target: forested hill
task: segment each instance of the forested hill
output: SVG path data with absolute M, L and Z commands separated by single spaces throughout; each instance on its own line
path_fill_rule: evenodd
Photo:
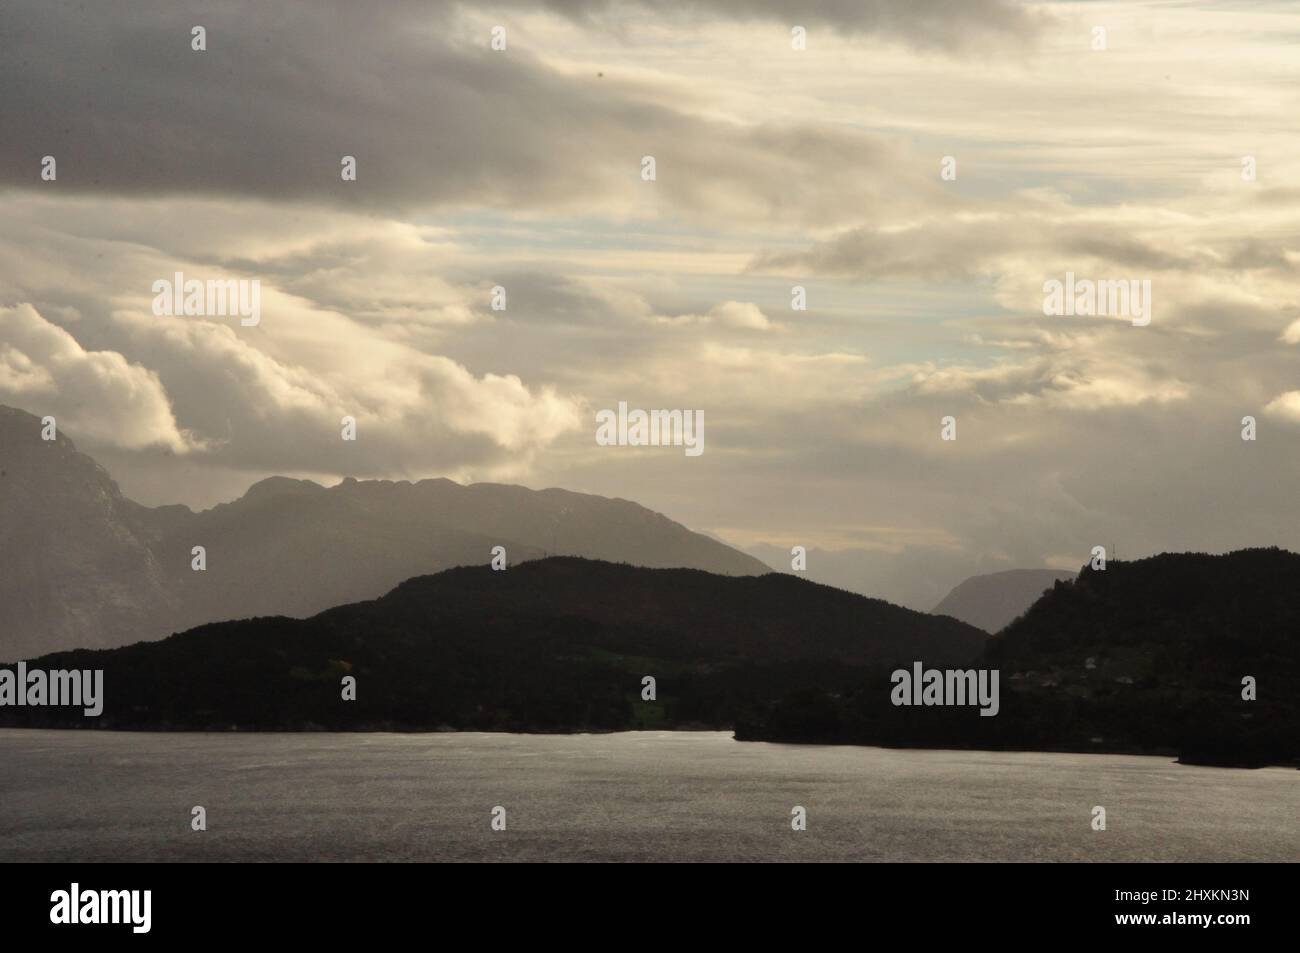
M 986 634 L 970 626 L 780 574 L 729 577 L 696 570 L 653 569 L 561 556 L 507 568 L 465 567 L 407 581 L 380 599 L 339 607 L 304 620 L 268 617 L 206 625 L 164 640 L 108 650 L 60 653 L 29 662 L 29 668 L 105 670 L 104 714 L 88 719 L 75 709 L 0 708 L 0 723 L 124 728 L 251 729 L 351 728 L 551 730 L 616 729 L 634 727 L 731 727 L 740 714 L 800 686 L 864 682 L 867 674 L 921 658 L 959 666 L 979 654 Z M 356 701 L 342 701 L 340 684 L 345 676 L 356 678 Z M 642 700 L 644 676 L 656 679 L 655 700 Z

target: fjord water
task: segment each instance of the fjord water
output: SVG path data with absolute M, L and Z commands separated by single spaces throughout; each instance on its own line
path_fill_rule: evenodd
M 911 750 L 742 743 L 721 732 L 638 732 L 592 735 L 422 734 L 218 734 L 0 730 L 0 861 L 222 860 L 561 861 L 567 860 L 1166 861 L 1300 861 L 1300 772 L 1284 769 L 1244 770 L 1181 766 L 1161 757 Z M 191 808 L 206 807 L 208 830 L 191 831 Z M 791 830 L 791 808 L 807 808 L 807 831 Z M 506 807 L 507 831 L 491 830 L 492 808 Z M 1091 830 L 1092 808 L 1106 807 L 1107 831 Z

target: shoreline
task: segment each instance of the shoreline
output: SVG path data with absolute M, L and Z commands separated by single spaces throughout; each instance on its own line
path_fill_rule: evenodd
M 1228 763 L 1183 759 L 1175 749 L 1145 749 L 1129 747 L 1085 748 L 1067 746 L 1051 747 L 907 746 L 831 740 L 803 739 L 798 740 L 754 737 L 737 737 L 733 728 L 701 726 L 662 728 L 635 728 L 527 729 L 493 730 L 446 728 L 408 728 L 376 726 L 339 729 L 312 727 L 294 729 L 276 728 L 125 728 L 78 725 L 46 726 L 0 726 L 0 731 L 47 732 L 110 732 L 115 734 L 227 736 L 231 735 L 304 736 L 335 735 L 469 735 L 478 734 L 492 736 L 599 736 L 621 734 L 729 734 L 732 741 L 739 743 L 761 743 L 799 748 L 827 747 L 871 749 L 908 752 L 967 752 L 1037 754 L 1065 754 L 1167 758 L 1173 764 L 1183 766 L 1251 770 L 1270 768 L 1300 771 L 1300 763 L 1273 762 L 1265 763 Z

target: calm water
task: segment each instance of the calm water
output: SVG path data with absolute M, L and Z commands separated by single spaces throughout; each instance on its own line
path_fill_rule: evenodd
M 0 730 L 0 860 L 870 860 L 874 861 L 1073 860 L 1300 860 L 1300 771 L 1279 769 L 1252 771 L 1186 767 L 1153 757 L 924 751 L 737 743 L 724 733 L 637 733 L 561 736 L 478 734 L 152 734 Z M 189 828 L 192 805 L 207 807 L 209 830 L 197 834 Z M 1089 824 L 1093 805 L 1106 806 L 1108 830 L 1094 833 Z M 490 811 L 498 804 L 507 808 L 507 832 L 490 830 Z M 807 808 L 808 830 L 790 830 L 792 806 Z

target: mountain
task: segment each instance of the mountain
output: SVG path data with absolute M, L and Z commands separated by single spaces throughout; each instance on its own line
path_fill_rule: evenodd
M 1058 581 L 1023 615 L 993 638 L 956 619 L 919 613 L 784 574 L 727 577 L 694 570 L 652 569 L 567 557 L 542 558 L 498 572 L 479 564 L 406 581 L 381 598 L 338 607 L 306 619 L 268 617 L 209 624 L 166 639 L 107 650 L 56 653 L 29 663 L 29 669 L 101 669 L 104 673 L 104 714 L 90 719 L 74 708 L 0 707 L 0 725 L 145 729 L 349 729 L 594 730 L 637 728 L 734 727 L 738 739 L 897 746 L 1177 754 L 1184 762 L 1244 766 L 1300 762 L 1300 555 L 1270 548 L 1219 555 L 1171 554 L 1083 570 L 1075 580 Z M 982 668 L 999 676 L 997 715 L 983 718 L 975 705 L 895 706 L 891 675 L 920 661 L 928 669 Z M 356 701 L 341 699 L 343 677 L 356 678 Z M 643 677 L 656 678 L 657 698 L 642 699 Z M 1243 697 L 1250 679 L 1256 697 Z
M 738 729 L 738 735 L 769 740 L 815 740 L 925 747 L 1177 753 L 1183 761 L 1227 765 L 1300 764 L 1300 555 L 1275 548 L 1244 550 L 1222 555 L 1166 554 L 1131 562 L 1110 561 L 1104 570 L 1083 569 L 1073 581 L 1057 581 L 1029 610 L 988 641 L 977 666 L 1000 673 L 1001 709 L 996 717 L 981 717 L 973 709 L 956 707 L 893 707 L 887 699 L 887 684 L 868 685 L 855 692 L 801 693 L 777 700 Z M 1256 700 L 1244 699 L 1244 678 L 1255 679 Z
M 273 477 L 253 485 L 242 498 L 196 514 L 183 506 L 144 507 L 125 498 L 107 473 L 60 432 L 55 441 L 42 441 L 40 419 L 20 410 L 0 407 L 0 661 L 78 647 L 110 647 L 163 636 L 213 620 L 260 615 L 307 616 L 344 602 L 375 598 L 407 578 L 459 565 L 487 564 L 494 546 L 504 545 L 510 565 L 549 553 L 573 554 L 652 567 L 686 567 L 733 575 L 768 573 L 763 563 L 632 502 L 553 489 L 539 490 L 495 484 L 462 485 L 443 479 L 408 482 L 346 480 L 329 489 L 310 481 Z M 191 569 L 194 546 L 206 548 L 206 571 Z
M 158 557 L 148 525 L 140 517 L 143 509 L 123 498 L 108 474 L 62 435 L 55 441 L 40 440 L 41 421 L 20 411 L 0 406 L 0 659 L 10 659 L 56 648 L 112 644 L 163 634 L 161 622 L 181 609 L 174 576 Z
M 1043 569 L 1031 570 L 1012 570 L 971 577 L 961 583 L 933 608 L 933 614 L 951 616 L 990 633 L 996 633 L 1023 613 L 1048 589 L 1057 581 L 1075 578 L 1077 572 Z
M 887 548 L 852 546 L 833 549 L 807 548 L 806 569 L 797 574 L 813 581 L 884 599 L 898 605 L 927 612 L 963 581 L 977 575 L 1004 571 L 1008 565 L 1004 558 L 941 546 L 921 545 L 900 545 Z M 744 551 L 779 571 L 790 571 L 792 542 L 781 545 L 764 542 L 747 545 Z
M 71 708 L 0 707 L 0 724 L 137 729 L 373 729 L 577 730 L 646 727 L 730 727 L 745 713 L 784 693 L 819 685 L 863 683 L 873 673 L 920 658 L 954 665 L 966 663 L 980 651 L 985 634 L 956 620 L 934 617 L 782 574 L 730 577 L 684 569 L 653 569 L 568 557 L 551 557 L 496 571 L 486 566 L 463 567 L 409 580 L 380 599 L 338 607 L 305 620 L 274 617 L 211 624 L 162 640 L 108 650 L 59 653 L 28 663 L 29 668 L 104 670 L 103 714 L 92 719 Z M 657 678 L 657 699 L 642 700 L 642 677 Z M 356 701 L 342 700 L 342 678 L 356 678 Z
M 935 548 L 905 547 L 894 549 L 852 547 L 837 549 L 810 547 L 806 551 L 807 568 L 796 574 L 812 581 L 887 600 L 895 604 L 925 612 L 957 582 L 984 567 L 972 564 L 966 555 Z M 756 543 L 745 547 L 747 553 L 779 571 L 791 571 L 791 544 Z
M 1026 700 L 1061 722 L 1052 732 L 1079 745 L 1097 738 L 1139 748 L 1175 744 L 1184 759 L 1207 763 L 1300 763 L 1300 555 L 1275 548 L 1242 550 L 1224 555 L 1166 554 L 1131 562 L 1109 562 L 1105 570 L 1084 569 L 1074 583 L 1059 583 L 987 645 L 984 663 L 1003 669 Z M 1243 699 L 1243 678 L 1255 679 L 1257 700 Z

